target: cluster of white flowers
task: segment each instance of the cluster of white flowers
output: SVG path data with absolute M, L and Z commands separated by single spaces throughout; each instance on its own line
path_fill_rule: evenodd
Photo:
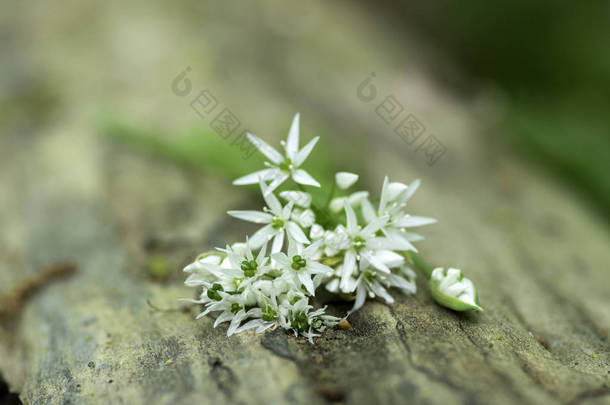
M 395 302 L 388 289 L 394 287 L 406 294 L 416 293 L 415 275 L 405 258 L 409 251 L 418 252 L 412 243 L 423 238 L 407 229 L 437 222 L 431 218 L 408 215 L 405 206 L 420 184 L 418 179 L 407 185 L 390 181 L 385 177 L 378 204 L 374 205 L 366 191 L 346 192 L 358 181 L 358 175 L 346 172 L 338 172 L 326 206 L 316 206 L 303 186 L 321 187 L 319 183 L 301 167 L 318 141 L 318 136 L 299 150 L 299 114 L 293 120 L 286 142 L 282 141 L 285 153 L 281 153 L 258 137 L 248 134 L 250 141 L 269 159 L 268 168 L 237 179 L 235 185 L 258 184 L 266 205 L 262 211 L 228 211 L 232 217 L 263 225 L 244 243 L 239 243 L 202 255 L 184 270 L 190 274 L 185 285 L 202 288 L 200 299 L 190 301 L 206 306 L 199 318 L 211 313 L 216 315 L 215 326 L 229 321 L 228 335 L 250 329 L 262 332 L 269 328 L 279 326 L 311 339 L 326 328 L 340 322 L 339 318 L 324 314 L 326 308 L 314 309 L 310 301 L 321 285 L 330 292 L 354 299 L 352 312 L 360 308 L 366 299 L 379 297 L 389 304 Z M 299 190 L 280 189 L 289 178 Z M 337 191 L 344 195 L 334 196 Z

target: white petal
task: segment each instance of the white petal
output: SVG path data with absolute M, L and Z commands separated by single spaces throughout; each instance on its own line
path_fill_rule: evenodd
M 344 201 L 344 207 L 346 214 L 346 223 L 347 233 L 352 236 L 355 235 L 358 230 L 358 225 L 356 216 L 354 211 L 350 204 L 346 201 Z
M 368 199 L 363 199 L 361 203 L 361 206 L 363 217 L 367 223 L 372 221 L 376 217 L 374 208 L 373 207 L 371 203 Z
M 278 171 L 272 182 L 269 185 L 264 192 L 264 196 L 268 195 L 272 193 L 283 183 L 289 178 L 289 174 L 279 171 Z
M 305 146 L 300 150 L 296 156 L 295 161 L 296 162 L 294 162 L 297 167 L 301 166 L 310 154 L 320 138 L 319 136 L 313 139 Z
M 315 290 L 311 278 L 307 273 L 303 271 L 299 271 L 298 273 L 298 277 L 301 282 L 305 287 L 309 293 L 313 296 L 315 295 Z
M 258 211 L 244 211 L 234 210 L 232 211 L 228 211 L 229 215 L 239 219 L 251 222 L 258 223 L 270 223 L 274 217 L 270 214 Z
M 389 236 L 387 237 L 377 237 L 373 238 L 368 241 L 367 246 L 373 249 L 377 250 L 382 249 L 386 249 L 402 251 L 411 250 L 415 252 L 419 251 L 407 240 L 401 237 L 393 237 Z
M 386 216 L 382 217 L 376 218 L 369 222 L 366 226 L 362 231 L 361 233 L 364 238 L 369 237 L 373 235 L 386 224 L 388 220 L 388 216 Z
M 285 147 L 287 156 L 294 162 L 297 155 L 299 144 L 299 123 L 300 113 L 296 113 L 291 125 L 287 139 L 286 145 Z
M 304 170 L 300 169 L 297 169 L 292 175 L 293 180 L 297 183 L 304 185 L 314 186 L 316 187 L 320 187 L 320 184 Z
M 318 250 L 321 246 L 323 242 L 322 240 L 317 240 L 309 246 L 303 250 L 301 255 L 307 258 L 309 258 L 313 256 Z
M 260 184 L 263 196 L 268 208 L 276 215 L 281 215 L 282 210 L 282 206 L 281 204 L 275 195 L 268 191 L 268 189 L 264 182 L 261 181 Z
M 392 268 L 400 266 L 404 263 L 405 260 L 403 256 L 391 250 L 379 250 L 375 252 L 374 256 L 379 260 L 389 267 Z
M 360 255 L 365 259 L 377 269 L 385 273 L 390 273 L 390 269 L 380 260 L 372 255 L 364 253 L 364 254 Z
M 273 228 L 271 224 L 269 224 L 259 230 L 249 239 L 249 243 L 252 248 L 257 249 L 267 242 L 277 231 Z
M 284 242 L 284 236 L 285 234 L 283 230 L 276 234 L 273 241 L 272 248 L 271 252 L 274 253 L 280 252 L 283 246 Z
M 223 313 L 219 315 L 214 323 L 213 327 L 216 328 L 218 325 L 223 323 L 233 318 L 233 314 L 229 312 L 223 312 Z
M 421 182 L 421 180 L 419 179 L 415 179 L 417 180 L 414 180 L 400 197 L 399 201 L 402 203 L 407 202 L 413 195 L 419 186 Z
M 257 256 L 256 261 L 259 265 L 261 265 L 265 262 L 266 258 L 267 243 L 264 243 Z
M 254 319 L 247 322 L 243 325 L 237 329 L 236 329 L 234 333 L 240 333 L 250 329 L 259 328 L 265 326 L 264 322 L 260 319 Z M 272 326 L 273 324 L 274 323 L 269 324 Z
M 366 290 L 364 286 L 360 286 L 357 290 L 356 299 L 353 308 L 348 313 L 352 313 L 356 311 L 362 307 L 365 301 L 366 297 Z
M 271 255 L 272 259 L 284 266 L 288 266 L 292 263 L 288 257 L 285 253 L 281 252 L 277 253 L 275 253 Z
M 414 227 L 421 226 L 429 224 L 435 223 L 438 221 L 436 219 L 432 218 L 417 216 L 413 216 L 409 215 L 395 222 L 395 226 L 402 227 Z
M 356 253 L 352 250 L 348 250 L 345 255 L 343 266 L 343 273 L 341 277 L 341 281 L 340 288 L 345 292 L 352 292 L 348 291 L 349 285 L 349 280 L 352 274 L 356 267 Z
M 333 269 L 327 266 L 315 261 L 309 261 L 307 265 L 310 270 L 311 274 L 328 274 L 333 273 Z
M 295 223 L 289 220 L 286 224 L 286 229 L 290 237 L 291 237 L 296 241 L 300 243 L 307 244 L 311 243 L 300 227 Z
M 388 241 L 386 241 L 387 248 L 395 250 L 412 250 L 416 252 L 418 251 L 411 243 L 412 239 L 409 237 L 410 233 L 400 231 L 400 230 L 389 228 L 384 228 L 383 230 L 387 237 Z M 412 240 L 418 240 L 417 238 Z
M 254 135 L 248 133 L 247 136 L 251 143 L 253 143 L 258 150 L 262 153 L 274 163 L 278 165 L 284 161 L 284 157 L 274 148 L 261 139 Z
M 382 189 L 379 206 L 379 212 L 380 214 L 384 214 L 386 210 L 386 206 L 388 201 L 389 194 L 388 190 L 389 184 L 389 180 L 387 176 L 384 178 L 384 182 L 382 188 Z
M 327 283 L 325 287 L 329 292 L 336 293 L 339 291 L 339 279 L 335 278 L 333 278 Z
M 287 220 L 290 219 L 292 210 L 293 210 L 294 204 L 294 202 L 290 201 L 282 210 L 280 215 L 283 219 Z
M 359 176 L 356 174 L 348 172 L 338 172 L 335 176 L 336 182 L 339 188 L 342 189 L 346 189 L 350 187 L 358 180 Z
M 375 294 L 380 297 L 384 299 L 387 304 L 391 304 L 395 302 L 392 296 L 388 294 L 386 290 L 380 285 L 376 283 L 374 283 L 373 285 L 372 283 L 372 288 Z
M 265 169 L 250 174 L 237 179 L 233 181 L 233 185 L 243 185 L 254 184 L 258 183 L 261 178 L 265 181 L 267 181 L 274 177 L 274 174 L 279 170 L 275 169 Z

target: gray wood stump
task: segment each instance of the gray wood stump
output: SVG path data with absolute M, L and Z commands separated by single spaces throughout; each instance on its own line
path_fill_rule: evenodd
M 0 373 L 25 404 L 174 404 L 178 403 L 311 404 L 334 402 L 357 403 L 486 404 L 609 403 L 610 239 L 608 228 L 577 196 L 536 167 L 519 160 L 491 134 L 495 115 L 439 90 L 417 67 L 416 53 L 410 48 L 393 49 L 392 32 L 373 31 L 357 8 L 325 3 L 306 17 L 329 30 L 321 37 L 287 9 L 252 27 L 250 11 L 240 7 L 199 5 L 210 20 L 228 21 L 240 30 L 230 35 L 218 24 L 204 24 L 187 9 L 178 12 L 183 24 L 164 22 L 166 4 L 156 4 L 144 15 L 117 2 L 105 2 L 97 24 L 81 36 L 68 35 L 83 19 L 74 18 L 82 7 L 29 25 L 34 34 L 13 50 L 5 68 L 15 72 L 28 64 L 21 51 L 46 64 L 31 76 L 63 84 L 52 89 L 62 102 L 48 120 L 5 128 L 0 139 L 0 297 L 12 296 L 58 260 L 75 262 L 77 273 L 46 282 L 4 317 L 0 331 Z M 460 267 L 478 286 L 485 313 L 460 315 L 435 305 L 420 278 L 417 295 L 401 297 L 391 306 L 371 301 L 349 319 L 354 330 L 331 329 L 312 344 L 278 330 L 259 335 L 244 333 L 227 339 L 225 327 L 212 328 L 213 319 L 193 320 L 199 308 L 181 306 L 176 299 L 193 296 L 194 291 L 183 286 L 182 267 L 202 251 L 239 239 L 251 228 L 225 216 L 226 210 L 261 204 L 224 180 L 118 147 L 97 134 L 89 116 L 103 105 L 112 105 L 135 121 L 170 129 L 202 124 L 185 100 L 170 93 L 171 79 L 187 64 L 192 64 L 196 89 L 209 87 L 263 136 L 278 140 L 297 108 L 301 111 L 305 138 L 323 131 L 338 153 L 357 144 L 365 149 L 363 186 L 379 191 L 384 174 L 399 182 L 421 177 L 424 182 L 412 203 L 413 213 L 438 218 L 439 223 L 425 230 L 421 250 L 433 264 Z M 433 167 L 375 114 L 375 106 L 392 93 L 448 148 L 446 154 Z M 356 97 L 356 88 L 370 70 L 378 71 L 378 100 L 367 105 Z M 155 50 L 133 51 L 129 41 L 150 40 L 159 29 L 165 38 Z M 41 14 L 40 6 L 27 5 L 22 17 Z M 286 45 L 286 50 L 256 46 L 271 40 Z M 260 50 L 246 63 L 239 58 L 247 48 Z M 101 71 L 73 78 L 69 72 L 85 72 L 94 65 Z M 291 17 L 304 25 L 289 35 Z M 48 34 L 53 47 L 34 39 Z M 346 305 L 331 304 L 331 311 L 344 312 Z M 95 54 L 83 47 L 96 41 Z M 159 270 L 171 269 L 161 281 Z M 70 58 L 76 48 L 83 54 Z

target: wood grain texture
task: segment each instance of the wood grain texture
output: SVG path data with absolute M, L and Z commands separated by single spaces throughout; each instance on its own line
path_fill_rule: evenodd
M 162 22 L 166 5 L 152 2 L 151 13 L 135 25 L 131 19 L 143 5 L 126 10 L 110 1 L 84 43 L 113 27 L 128 38 L 152 39 L 140 33 L 157 26 L 173 45 L 185 40 L 186 51 L 166 46 L 162 59 L 176 61 L 171 67 L 149 63 L 159 56 L 152 49 L 130 56 L 115 36 L 102 37 L 97 53 L 86 53 L 69 68 L 81 71 L 107 60 L 113 67 L 106 76 L 69 81 L 62 72 L 69 64 L 64 57 L 83 45 L 78 38 L 61 36 L 80 20 L 51 15 L 34 29 L 51 35 L 58 58 L 37 41 L 23 43 L 24 50 L 49 63 L 42 75 L 55 75 L 64 86 L 55 90 L 64 102 L 52 121 L 33 127 L 10 127 L 0 139 L 0 211 L 1 232 L 0 296 L 5 296 L 44 266 L 62 259 L 76 262 L 79 272 L 68 278 L 53 281 L 23 302 L 18 315 L 0 327 L 0 373 L 25 404 L 173 404 L 180 403 L 293 404 L 356 403 L 413 404 L 603 404 L 609 400 L 610 240 L 608 229 L 582 201 L 537 167 L 518 160 L 493 134 L 493 115 L 442 91 L 415 69 L 415 50 L 393 48 L 391 32 L 367 26 L 365 16 L 346 5 L 321 3 L 308 17 L 327 29 L 327 38 L 299 30 L 297 39 L 284 33 L 286 14 L 268 16 L 267 25 L 251 26 L 249 12 L 237 6 L 216 7 L 199 5 L 212 18 L 224 18 L 244 31 L 222 37 L 219 25 L 203 25 L 187 11 L 179 11 L 182 25 Z M 194 290 L 183 287 L 181 268 L 203 250 L 241 238 L 253 229 L 226 216 L 225 211 L 260 204 L 224 180 L 181 168 L 110 143 L 94 131 L 87 114 L 108 102 L 153 125 L 175 127 L 199 122 L 188 104 L 168 91 L 170 81 L 188 57 L 202 84 L 207 83 L 264 136 L 282 134 L 295 108 L 300 108 L 306 138 L 321 129 L 337 149 L 361 147 L 366 151 L 364 185 L 377 191 L 385 174 L 400 182 L 422 177 L 423 184 L 411 205 L 414 214 L 436 217 L 440 223 L 426 229 L 421 251 L 434 264 L 461 267 L 478 286 L 485 313 L 461 315 L 436 306 L 420 279 L 416 296 L 399 297 L 393 306 L 371 301 L 349 319 L 354 330 L 331 329 L 312 345 L 278 330 L 261 335 L 246 333 L 227 338 L 225 327 L 212 328 L 213 319 L 193 320 L 199 309 L 181 306 L 176 299 L 193 296 Z M 380 97 L 392 93 L 417 114 L 448 148 L 447 155 L 432 167 L 374 114 L 374 104 L 364 104 L 355 97 L 355 87 L 372 68 L 378 70 Z M 247 64 L 232 63 L 234 53 L 276 36 L 280 44 L 296 46 L 300 52 L 265 48 Z M 163 283 L 151 276 L 150 265 L 160 261 L 171 270 Z M 106 91 L 107 86 L 143 71 L 141 79 Z M 45 6 L 29 5 L 23 15 L 39 15 Z M 329 310 L 342 314 L 349 306 L 331 301 Z M 326 66 L 303 66 L 304 61 L 325 59 Z M 202 31 L 207 52 L 203 57 L 197 49 Z M 127 60 L 134 64 L 125 74 L 118 68 Z M 285 56 L 285 63 L 275 65 L 276 52 Z M 73 18 L 86 9 L 74 4 Z M 319 74 L 332 84 L 323 87 Z M 11 63 L 25 64 L 17 55 Z

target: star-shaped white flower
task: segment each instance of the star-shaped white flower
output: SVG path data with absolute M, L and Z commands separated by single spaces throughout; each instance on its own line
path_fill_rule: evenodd
M 255 172 L 237 179 L 232 183 L 235 185 L 245 185 L 258 183 L 261 178 L 266 182 L 270 182 L 269 186 L 266 191 L 266 194 L 270 194 L 285 181 L 290 177 L 298 184 L 320 187 L 320 184 L 310 175 L 304 170 L 300 168 L 309 155 L 319 139 L 317 136 L 301 149 L 299 149 L 299 114 L 297 113 L 293 120 L 286 142 L 282 141 L 285 151 L 285 155 L 283 155 L 274 148 L 261 139 L 251 134 L 247 134 L 248 139 L 256 146 L 258 150 L 271 161 L 265 163 L 269 168 Z
M 313 259 L 323 241 L 318 241 L 306 248 L 303 247 L 300 243 L 290 240 L 288 251 L 287 255 L 281 252 L 273 254 L 272 257 L 281 267 L 284 272 L 288 277 L 292 277 L 294 281 L 298 280 L 297 285 L 302 284 L 306 288 L 308 293 L 313 296 L 315 295 L 315 288 L 311 277 L 317 274 L 331 274 L 334 270 L 318 262 Z
M 407 232 L 406 228 L 416 227 L 431 224 L 437 222 L 435 219 L 426 217 L 409 215 L 405 211 L 406 204 L 416 191 L 420 184 L 419 178 L 408 185 L 396 182 L 390 183 L 386 175 L 383 185 L 380 200 L 379 207 L 376 212 L 369 200 L 364 200 L 361 202 L 362 208 L 362 214 L 366 221 L 370 221 L 379 216 L 388 216 L 389 220 L 382 230 L 387 237 L 392 239 L 398 240 L 409 246 L 408 250 L 412 250 L 416 252 L 418 251 L 410 242 L 423 239 L 420 235 L 411 232 Z
M 249 242 L 253 249 L 258 249 L 269 240 L 273 238 L 272 253 L 276 253 L 280 251 L 284 243 L 285 233 L 295 240 L 300 243 L 309 244 L 309 240 L 302 230 L 300 226 L 293 220 L 291 215 L 294 204 L 291 200 L 286 206 L 282 205 L 274 194 L 268 193 L 267 187 L 261 178 L 260 185 L 267 206 L 264 212 L 258 211 L 229 211 L 228 214 L 234 217 L 247 221 L 266 225 L 254 234 Z
M 335 233 L 344 235 L 348 245 L 345 254 L 344 261 L 342 265 L 340 287 L 343 292 L 350 293 L 354 291 L 356 287 L 352 277 L 357 270 L 362 270 L 369 266 L 371 266 L 377 270 L 386 273 L 390 273 L 390 269 L 379 256 L 382 251 L 406 249 L 406 245 L 401 242 L 382 237 L 379 237 L 375 234 L 388 222 L 388 216 L 376 217 L 363 228 L 358 225 L 356 214 L 350 204 L 346 201 L 344 207 L 346 215 L 346 228 L 339 227 Z

